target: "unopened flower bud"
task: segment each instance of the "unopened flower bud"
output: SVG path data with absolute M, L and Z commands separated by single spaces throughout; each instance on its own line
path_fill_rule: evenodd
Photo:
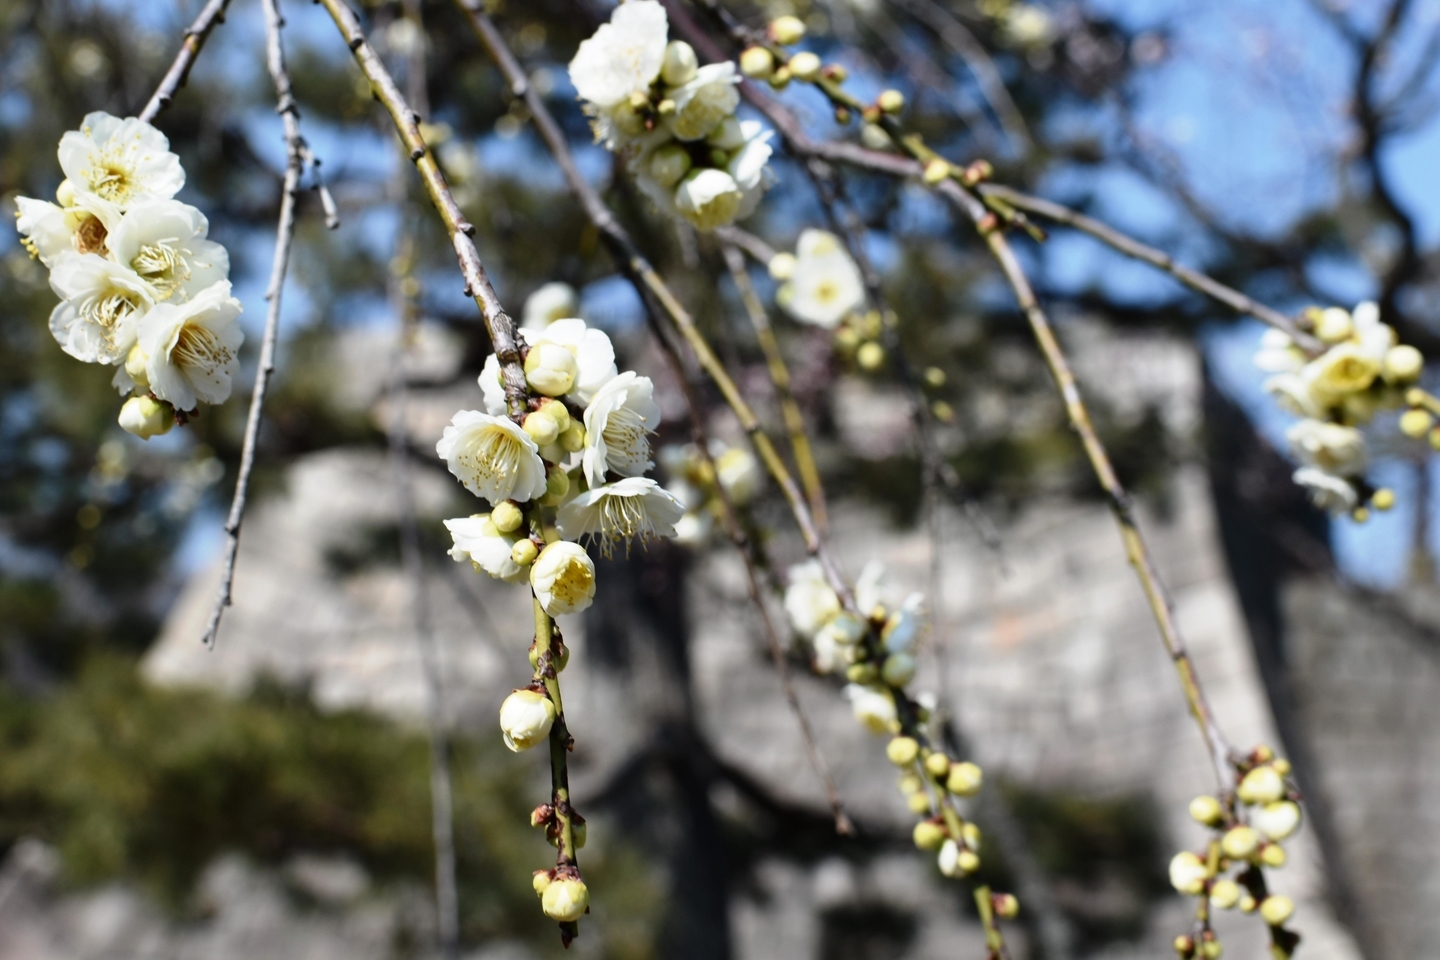
M 1180 893 L 1186 895 L 1197 895 L 1203 890 L 1208 874 L 1206 864 L 1192 851 L 1182 851 L 1173 857 L 1169 866 L 1169 877 L 1173 887 Z
M 573 387 L 578 371 L 575 355 L 566 347 L 545 341 L 530 349 L 525 361 L 524 368 L 527 382 L 536 392 L 553 397 L 565 394 Z
M 952 171 L 951 165 L 943 159 L 936 158 L 929 161 L 926 165 L 923 172 L 923 179 L 926 184 L 935 185 L 948 178 Z
M 869 663 L 856 663 L 847 668 L 846 674 L 847 680 L 853 683 L 868 685 L 874 682 L 878 677 L 878 671 L 874 665 Z
M 979 792 L 983 783 L 983 773 L 980 767 L 972 762 L 967 761 L 954 764 L 950 767 L 945 786 L 947 791 L 958 796 L 973 796 Z
M 582 880 L 566 878 L 553 881 L 545 889 L 542 895 L 542 908 L 545 914 L 552 919 L 562 922 L 573 922 L 579 919 L 587 912 L 589 904 L 589 893 L 587 887 Z
M 676 40 L 669 43 L 665 50 L 661 73 L 662 80 L 669 86 L 679 86 L 694 78 L 697 72 L 698 60 L 693 47 L 684 41 Z
M 1239 799 L 1248 804 L 1264 804 L 1276 801 L 1282 797 L 1285 789 L 1283 779 L 1269 764 L 1255 767 L 1245 775 L 1238 787 L 1236 793 Z
M 524 514 L 517 505 L 510 501 L 503 501 L 496 505 L 490 516 L 491 521 L 499 533 L 511 533 L 520 528 L 524 521 Z
M 1273 843 L 1264 845 L 1260 851 L 1259 860 L 1262 865 L 1277 869 L 1284 866 L 1287 861 L 1287 854 L 1283 847 L 1278 844 Z
M 546 414 L 538 411 L 526 415 L 522 425 L 527 434 L 541 447 L 549 446 L 557 440 L 560 431 L 554 419 Z
M 68 208 L 74 205 L 75 201 L 74 185 L 67 177 L 61 182 L 56 191 L 56 201 L 59 206 Z
M 913 763 L 918 754 L 919 744 L 914 738 L 906 736 L 901 736 L 891 739 L 886 748 L 887 756 L 893 764 L 903 767 Z
M 1315 335 L 1324 342 L 1334 344 L 1346 339 L 1353 333 L 1354 328 L 1351 316 L 1347 311 L 1337 307 L 1331 307 L 1322 311 L 1315 324 Z
M 1383 511 L 1389 511 L 1395 504 L 1396 500 L 1396 496 L 1392 488 L 1379 488 L 1373 494 L 1370 501 L 1371 505 L 1377 509 Z
M 677 105 L 674 99 L 667 97 L 660 100 L 656 105 L 656 113 L 661 116 L 672 116 L 677 109 Z
M 822 66 L 819 56 L 809 51 L 803 51 L 791 57 L 787 64 L 790 72 L 795 78 L 805 81 L 809 81 L 818 77 Z
M 1218 940 L 1214 939 L 1205 940 L 1200 946 L 1198 954 L 1206 960 L 1219 960 L 1223 953 L 1223 946 Z
M 1280 800 L 1266 805 L 1252 812 L 1250 819 L 1255 828 L 1272 840 L 1283 840 L 1294 834 L 1299 827 L 1301 820 L 1300 806 L 1289 800 Z
M 539 550 L 533 540 L 527 538 L 516 541 L 511 550 L 511 556 L 512 562 L 521 567 L 529 567 L 538 556 Z
M 1424 361 L 1420 351 L 1412 346 L 1403 344 L 1390 348 L 1384 356 L 1383 374 L 1386 381 L 1393 385 L 1402 385 L 1415 382 L 1423 371 Z
M 1257 850 L 1260 840 L 1258 833 L 1250 827 L 1241 825 L 1234 827 L 1227 831 L 1221 841 L 1221 848 L 1227 856 L 1236 860 L 1244 860 L 1250 858 Z
M 923 781 L 917 776 L 912 773 L 907 773 L 898 780 L 898 788 L 902 794 L 907 796 L 922 791 L 924 787 Z
M 628 104 L 634 111 L 640 111 L 649 106 L 650 101 L 648 96 L 644 92 L 636 91 L 631 93 L 628 99 Z
M 127 355 L 124 366 L 126 372 L 135 383 L 138 391 L 144 392 L 149 390 L 149 382 L 147 372 L 149 357 L 138 343 L 132 347 Z
M 1173 948 L 1179 957 L 1183 960 L 1189 960 L 1194 957 L 1196 946 L 1194 939 L 1188 935 L 1178 935 L 1172 943 Z
M 991 897 L 992 910 L 1000 919 L 1013 920 L 1018 916 L 1020 908 L 1019 899 L 1011 893 L 993 893 Z
M 746 141 L 739 120 L 732 115 L 721 121 L 706 138 L 708 144 L 723 151 L 736 151 L 743 147 Z
M 539 805 L 532 810 L 529 824 L 533 827 L 539 827 L 544 826 L 550 821 L 554 814 L 554 808 L 548 803 L 544 803 Z
M 543 413 L 555 421 L 558 431 L 564 431 L 571 425 L 572 419 L 568 409 L 562 401 L 551 398 L 545 398 L 537 405 L 536 412 Z
M 881 676 L 885 683 L 894 687 L 903 687 L 913 680 L 917 669 L 916 659 L 912 655 L 905 653 L 897 653 L 889 656 L 884 661 L 881 671 Z
M 172 409 L 169 404 L 145 396 L 130 398 L 123 404 L 118 417 L 119 425 L 128 432 L 136 436 L 147 440 L 153 436 L 166 434 L 174 425 L 174 417 Z
M 786 46 L 797 44 L 804 38 L 806 31 L 804 23 L 797 17 L 790 15 L 785 15 L 777 18 L 770 23 L 768 29 L 769 36 L 775 43 Z
M 943 752 L 935 751 L 925 756 L 924 767 L 931 776 L 938 778 L 947 776 L 951 766 L 950 759 Z
M 556 715 L 553 703 L 544 695 L 532 690 L 522 689 L 512 692 L 502 704 L 499 716 L 504 741 L 507 747 L 516 753 L 528 749 L 543 741 L 549 734 Z
M 903 110 L 905 103 L 905 97 L 900 91 L 893 89 L 887 89 L 882 92 L 877 99 L 876 104 L 884 113 L 897 114 Z
M 978 851 L 981 847 L 982 837 L 980 829 L 973 822 L 967 821 L 962 824 L 961 837 L 964 846 L 972 850 Z
M 753 46 L 743 51 L 739 59 L 740 70 L 746 76 L 755 79 L 767 79 L 773 74 L 775 67 L 774 57 L 765 47 Z
M 792 253 L 782 252 L 775 255 L 768 264 L 768 270 L 772 278 L 778 281 L 789 280 L 793 275 L 798 263 L 797 258 Z
M 944 385 L 946 381 L 946 373 L 940 368 L 932 366 L 927 368 L 923 374 L 925 383 L 932 388 L 938 388 Z
M 1292 767 L 1289 761 L 1284 758 L 1276 758 L 1271 762 L 1271 766 L 1283 777 L 1291 775 Z
M 583 426 L 577 422 L 572 422 L 571 426 L 560 434 L 559 441 L 560 446 L 567 452 L 578 452 L 584 448 L 586 439 L 586 432 Z
M 1282 895 L 1270 895 L 1260 905 L 1259 910 L 1263 919 L 1272 926 L 1280 926 L 1290 919 L 1294 912 L 1294 904 L 1290 898 Z
M 1252 913 L 1257 907 L 1257 902 L 1253 896 L 1248 891 L 1242 890 L 1237 906 L 1240 911 L 1244 913 Z
M 548 870 L 538 870 L 534 872 L 532 879 L 532 886 L 537 896 L 542 896 L 546 888 L 550 885 L 552 881 Z
M 571 481 L 567 471 L 560 466 L 553 466 L 547 471 L 546 493 L 541 502 L 546 505 L 556 505 L 564 498 L 569 491 Z
M 939 868 L 946 877 L 959 877 L 975 871 L 980 865 L 979 857 L 974 852 L 964 849 L 953 839 L 947 839 L 941 847 L 937 860 Z
M 939 848 L 944 842 L 946 838 L 946 829 L 941 825 L 928 820 L 917 823 L 912 832 L 912 838 L 916 847 L 922 850 L 934 850 Z
M 782 90 L 788 85 L 792 78 L 792 75 L 788 65 L 779 65 L 769 78 L 768 82 L 773 89 L 778 90 Z
M 863 369 L 872 372 L 880 368 L 885 360 L 885 351 L 879 343 L 872 341 L 867 341 L 859 346 L 856 355 L 857 364 Z
M 906 800 L 907 807 L 912 813 L 921 814 L 929 812 L 930 808 L 930 802 L 927 794 L 923 790 L 907 795 Z
M 1191 817 L 1198 822 L 1207 826 L 1215 826 L 1224 820 L 1224 809 L 1219 800 L 1212 796 L 1202 795 L 1192 800 L 1188 808 Z
M 1232 880 L 1223 878 L 1214 882 L 1211 887 L 1210 896 L 1211 903 L 1219 909 L 1231 909 L 1238 903 L 1241 894 L 1241 890 L 1238 884 Z

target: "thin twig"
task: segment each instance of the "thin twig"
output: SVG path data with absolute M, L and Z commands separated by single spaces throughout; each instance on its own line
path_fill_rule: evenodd
M 139 119 L 150 122 L 171 103 L 177 91 L 186 84 L 191 69 L 211 31 L 218 23 L 223 22 L 225 12 L 231 0 L 210 0 L 186 30 L 181 47 L 162 81 L 139 115 Z
M 1182 284 L 1223 304 L 1240 314 L 1252 316 L 1271 326 L 1288 334 L 1304 347 L 1313 348 L 1320 346 L 1313 337 L 1298 328 L 1293 319 L 1215 280 L 1207 275 L 1178 263 L 1165 252 L 1142 243 L 1104 223 L 1058 203 L 1029 195 L 1002 185 L 984 184 L 977 188 L 981 196 L 996 198 L 1012 206 L 1070 226 L 1093 237 L 1125 255 L 1149 264 L 1171 275 Z
M 792 390 L 789 370 L 763 304 L 756 293 L 738 248 L 728 243 L 722 243 L 722 253 L 765 357 L 771 380 L 776 390 L 787 432 L 792 454 L 818 527 L 824 532 L 828 523 L 823 485 L 806 430 L 803 414 Z
M 525 102 L 540 133 L 570 187 L 595 227 L 600 231 L 619 269 L 626 275 L 645 304 L 660 343 L 689 404 L 692 429 L 697 430 L 697 445 L 707 460 L 710 456 L 702 415 L 679 357 L 659 326 L 658 306 L 673 319 L 676 311 L 685 312 L 612 213 L 579 172 L 565 138 L 540 94 L 529 83 L 527 76 L 492 20 L 485 13 L 479 0 L 455 0 L 483 46 L 510 86 L 512 94 Z M 724 509 L 723 520 L 746 565 L 748 590 L 762 621 L 790 708 L 797 718 L 810 762 L 824 785 L 838 832 L 847 833 L 853 830 L 794 689 L 780 639 L 761 594 L 753 557 L 728 499 L 717 480 L 716 485 Z M 767 467 L 778 465 L 782 476 L 775 477 L 782 487 L 788 482 L 791 493 L 804 502 L 787 470 L 750 412 L 747 432 L 768 449 Z M 738 396 L 738 389 L 731 383 L 731 390 Z M 711 352 L 710 361 L 719 366 Z
M 400 524 L 403 567 L 410 584 L 413 616 L 424 688 L 429 745 L 429 766 L 439 946 L 442 960 L 454 960 L 459 954 L 459 925 L 450 748 L 443 670 L 434 633 L 419 534 L 407 436 L 408 383 L 404 366 L 413 344 L 418 313 L 415 293 L 410 284 L 416 252 L 403 167 L 397 167 L 390 186 L 401 209 L 401 228 L 395 258 L 404 268 L 390 271 L 390 296 L 397 318 L 397 348 L 392 359 L 391 388 L 392 413 L 389 425 L 389 445 Z M 411 102 L 427 110 L 425 44 L 415 44 L 406 59 L 405 75 Z M 405 0 L 404 16 L 424 34 L 419 0 Z
M 524 416 L 527 391 L 515 323 L 503 308 L 486 272 L 472 238 L 475 228 L 464 215 L 419 129 L 421 116 L 414 111 L 366 37 L 355 14 L 343 0 L 320 0 L 335 22 L 372 89 L 373 94 L 390 116 L 400 138 L 450 236 L 465 283 L 466 294 L 474 299 L 481 313 L 499 362 L 510 416 L 517 418 Z
M 304 142 L 300 132 L 298 114 L 285 61 L 281 33 L 284 22 L 278 8 L 278 0 L 265 0 L 267 47 L 267 64 L 277 96 L 277 111 L 282 119 L 287 150 L 287 162 L 283 180 L 272 268 L 265 298 L 268 304 L 266 320 L 247 420 L 235 489 L 224 529 L 226 536 L 220 583 L 202 639 L 205 646 L 213 648 L 224 609 L 230 605 L 239 540 L 256 453 L 265 397 L 274 372 L 283 287 L 294 237 L 296 204 L 304 162 L 303 156 Z M 187 44 L 197 35 L 203 43 L 204 32 L 187 38 Z

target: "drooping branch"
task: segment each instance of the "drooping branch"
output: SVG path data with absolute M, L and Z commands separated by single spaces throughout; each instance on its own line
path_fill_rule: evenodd
M 139 115 L 139 119 L 150 122 L 171 103 L 175 94 L 187 81 L 191 69 L 210 33 L 217 24 L 223 21 L 230 0 L 209 0 L 196 18 L 186 30 L 181 47 L 161 83 Z

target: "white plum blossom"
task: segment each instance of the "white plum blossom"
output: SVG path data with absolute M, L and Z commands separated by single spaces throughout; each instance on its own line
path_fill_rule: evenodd
M 481 389 L 486 412 L 494 416 L 504 416 L 507 411 L 507 403 L 498 356 L 493 353 L 487 356 L 478 379 L 478 383 Z
M 863 304 L 865 293 L 860 271 L 837 237 L 827 231 L 807 228 L 799 238 L 793 272 L 779 294 L 780 303 L 793 317 L 801 322 L 832 330 L 850 313 Z
M 1313 503 L 1319 508 L 1334 514 L 1346 513 L 1355 509 L 1359 500 L 1359 493 L 1350 481 L 1314 467 L 1301 467 L 1292 476 L 1292 480 L 1307 490 Z
M 197 208 L 172 200 L 164 200 L 132 206 L 109 234 L 107 242 L 114 259 L 140 276 L 149 284 L 155 301 L 187 300 L 229 276 L 229 256 L 224 247 L 207 239 L 208 221 Z
M 138 345 L 145 358 L 145 371 L 151 393 L 181 410 L 193 410 L 200 401 L 210 404 L 224 403 L 231 393 L 233 376 L 238 365 L 238 352 L 245 336 L 237 321 L 243 307 L 232 295 L 229 281 L 220 281 L 183 304 L 170 302 L 154 305 L 142 319 Z
M 575 289 L 565 282 L 556 281 L 543 284 L 526 299 L 522 314 L 522 327 L 536 330 L 540 330 L 557 320 L 575 316 L 578 311 L 578 300 Z
M 653 384 L 649 378 L 628 371 L 613 378 L 596 392 L 584 412 L 586 440 L 582 463 L 585 476 L 593 489 L 603 485 L 609 472 L 625 477 L 640 477 L 651 467 L 649 435 L 656 432 L 661 420 L 661 410 L 653 398 Z
M 123 215 L 118 206 L 90 193 L 73 198 L 75 203 L 67 207 L 26 197 L 16 197 L 18 212 L 17 229 L 25 239 L 27 246 L 45 266 L 53 268 L 60 255 L 66 252 L 103 255 L 108 252 L 107 237 L 118 225 Z
M 523 502 L 543 496 L 546 491 L 546 469 L 535 442 L 523 429 L 508 418 L 475 411 L 462 410 L 455 415 L 436 446 L 438 455 L 445 460 L 450 471 L 471 492 L 495 504 L 511 499 Z
M 89 193 L 126 209 L 131 205 L 152 200 L 169 200 L 185 185 L 185 174 L 178 157 L 170 151 L 167 138 L 151 124 L 135 118 L 120 119 L 104 112 L 92 112 L 84 118 L 79 131 L 69 131 L 62 137 L 58 152 L 60 165 L 77 197 Z
M 823 568 L 818 560 L 808 560 L 790 567 L 788 573 L 788 585 L 785 592 L 784 607 L 795 631 L 805 637 L 812 637 L 841 611 L 840 600 L 826 578 Z
M 844 693 L 851 702 L 852 710 L 857 720 L 874 733 L 889 733 L 899 728 L 898 716 L 893 695 L 888 688 L 881 686 L 868 686 L 851 683 L 844 688 Z
M 489 515 L 479 514 L 469 517 L 444 520 L 444 525 L 451 534 L 453 542 L 449 555 L 457 562 L 468 560 L 491 577 L 511 583 L 525 582 L 529 571 L 512 560 L 512 549 L 516 541 L 524 534 L 520 531 L 508 534 L 503 533 L 496 527 Z
M 609 22 L 600 26 L 594 35 L 581 43 L 569 66 L 570 78 L 581 98 L 602 109 L 610 109 L 627 102 L 633 94 L 646 95 L 659 74 L 664 61 L 667 43 L 668 23 L 664 8 L 654 0 L 631 0 L 616 7 Z
M 1262 335 L 1259 348 L 1253 360 L 1256 367 L 1268 373 L 1295 373 L 1307 362 L 1307 355 L 1286 332 L 1273 328 L 1267 328 Z
M 564 318 L 552 322 L 542 329 L 523 327 L 520 331 L 532 350 L 549 344 L 563 347 L 575 358 L 576 370 L 573 384 L 566 396 L 581 405 L 588 404 L 600 388 L 617 376 L 613 344 L 603 331 L 586 326 L 584 319 Z M 485 389 L 484 376 L 482 372 L 481 390 Z M 498 382 L 499 369 L 497 360 L 495 371 Z
M 741 447 L 722 448 L 717 454 L 712 450 L 718 481 L 731 501 L 736 504 L 743 505 L 754 499 L 764 481 L 764 473 L 755 457 L 747 450 Z
M 1287 429 L 1286 439 L 1293 454 L 1306 465 L 1340 476 L 1354 476 L 1363 472 L 1366 464 L 1366 449 L 1363 434 L 1356 428 L 1307 418 Z
M 593 601 L 595 586 L 595 570 L 593 562 L 582 547 L 575 543 L 563 540 L 546 545 L 530 568 L 530 582 L 535 595 L 545 613 L 552 617 L 580 612 L 589 607 Z
M 693 170 L 681 181 L 675 192 L 675 208 L 681 216 L 699 230 L 710 231 L 719 227 L 731 225 L 737 218 L 744 195 L 743 191 L 728 171 L 708 167 Z
M 677 139 L 687 141 L 703 139 L 723 121 L 734 113 L 739 101 L 738 83 L 740 79 L 733 62 L 726 61 L 699 67 L 694 77 L 669 93 L 675 104 L 675 112 L 669 119 L 668 126 Z
M 565 538 L 599 540 L 602 552 L 609 556 L 613 542 L 638 538 L 643 543 L 653 537 L 675 537 L 675 526 L 685 513 L 684 505 L 669 491 L 650 478 L 630 477 L 583 492 L 561 507 L 558 514 L 558 528 Z
M 49 330 L 65 352 L 84 362 L 115 364 L 124 361 L 139 334 L 140 320 L 154 305 L 151 290 L 142 278 L 127 268 L 97 254 L 65 252 L 58 257 L 50 275 L 51 288 L 63 300 L 51 311 Z
M 881 636 L 887 651 L 892 654 L 913 655 L 923 620 L 924 596 L 917 592 L 909 594 L 900 608 L 891 614 L 881 632 Z

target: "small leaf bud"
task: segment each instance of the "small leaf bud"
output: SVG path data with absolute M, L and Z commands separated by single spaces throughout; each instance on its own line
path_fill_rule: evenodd
M 575 879 L 562 879 L 551 882 L 545 889 L 542 895 L 542 908 L 545 914 L 552 919 L 562 922 L 575 922 L 587 912 L 589 903 L 588 889 L 583 881 Z
M 1212 796 L 1202 795 L 1192 800 L 1189 806 L 1189 813 L 1192 818 L 1203 825 L 1210 826 L 1218 825 L 1224 818 L 1224 809 L 1219 800 Z
M 819 56 L 809 51 L 803 51 L 791 57 L 787 65 L 792 76 L 803 81 L 809 81 L 818 77 L 822 66 Z
M 843 65 L 837 63 L 833 63 L 825 66 L 822 71 L 822 75 L 826 78 L 836 83 L 844 83 L 848 78 L 848 72 Z
M 1418 349 L 1409 345 L 1402 344 L 1391 348 L 1387 351 L 1384 358 L 1383 373 L 1385 380 L 1393 385 L 1401 385 L 1415 382 L 1421 375 L 1424 365 L 1423 357 Z
M 906 736 L 894 737 L 886 746 L 887 756 L 893 764 L 903 767 L 913 763 L 918 754 L 919 744 L 914 738 Z
M 881 367 L 885 360 L 885 351 L 879 343 L 873 341 L 869 341 L 861 344 L 857 351 L 856 358 L 857 363 L 862 369 L 873 372 Z
M 805 25 L 799 18 L 789 15 L 776 18 L 770 23 L 768 29 L 769 36 L 775 43 L 786 46 L 797 44 L 803 39 L 806 33 Z
M 1290 919 L 1294 912 L 1294 904 L 1290 898 L 1282 895 L 1270 895 L 1260 905 L 1259 910 L 1263 919 L 1272 926 L 1280 926 Z
M 1221 848 L 1227 856 L 1236 860 L 1245 860 L 1250 858 L 1257 850 L 1260 838 L 1257 832 L 1250 827 L 1241 825 L 1231 828 L 1224 836 L 1221 841 Z
M 497 504 L 490 516 L 491 521 L 500 533 L 511 533 L 520 528 L 524 521 L 524 515 L 520 508 L 514 503 L 510 501 L 503 501 Z
M 1396 496 L 1392 488 L 1378 488 L 1372 496 L 1370 501 L 1372 506 L 1381 511 L 1389 511 L 1395 504 L 1396 500 Z
M 932 776 L 938 778 L 947 776 L 951 766 L 950 759 L 943 752 L 935 751 L 925 757 L 924 766 L 927 772 Z
M 665 50 L 661 71 L 661 78 L 669 86 L 679 86 L 694 78 L 698 68 L 698 59 L 692 46 L 684 41 L 676 40 L 669 43 Z
M 921 814 L 929 812 L 930 808 L 930 803 L 928 795 L 922 790 L 921 791 L 909 794 L 906 798 L 906 803 L 908 808 L 912 813 Z
M 843 126 L 849 123 L 852 115 L 849 109 L 844 106 L 836 106 L 834 110 L 834 119 L 837 124 Z
M 572 422 L 571 426 L 560 434 L 559 441 L 560 446 L 567 452 L 578 452 L 584 448 L 586 436 L 585 428 L 581 424 Z
M 786 281 L 792 277 L 798 263 L 797 258 L 793 254 L 785 252 L 775 254 L 768 264 L 768 271 L 771 277 L 778 281 Z
M 903 110 L 905 103 L 905 97 L 900 91 L 893 89 L 887 89 L 882 92 L 877 99 L 876 104 L 884 113 L 897 114 Z
M 534 541 L 527 538 L 518 541 L 511 547 L 511 560 L 520 567 L 529 567 L 538 556 L 539 550 Z
M 1435 424 L 1434 416 L 1428 410 L 1416 408 L 1408 410 L 1399 417 L 1399 428 L 1407 436 L 1418 439 L 1428 433 Z
M 1219 909 L 1231 909 L 1238 903 L 1241 893 L 1241 889 L 1235 881 L 1225 878 L 1214 881 L 1211 887 L 1210 896 L 1211 903 Z
M 540 827 L 545 825 L 552 818 L 554 811 L 553 807 L 549 803 L 539 805 L 532 810 L 529 824 L 533 827 Z
M 1018 916 L 1020 908 L 1019 899 L 1012 894 L 1006 893 L 994 893 L 991 897 L 992 910 L 1000 919 L 1013 920 Z
M 946 838 L 945 828 L 939 824 L 926 820 L 916 824 L 912 832 L 912 839 L 917 848 L 923 850 L 936 850 L 943 844 Z
M 924 168 L 923 179 L 926 184 L 935 185 L 948 178 L 952 171 L 951 165 L 943 159 L 935 158 L 928 162 Z
M 527 414 L 522 425 L 526 433 L 541 447 L 549 446 L 555 442 L 559 434 L 559 429 L 554 419 L 546 414 L 538 411 Z
M 967 761 L 951 765 L 946 782 L 946 789 L 953 794 L 966 797 L 976 795 L 980 790 L 983 783 L 983 774 L 981 768 L 972 762 Z
M 775 69 L 775 61 L 769 50 L 758 46 L 752 46 L 743 51 L 739 59 L 740 70 L 746 76 L 755 79 L 767 79 L 772 75 Z

